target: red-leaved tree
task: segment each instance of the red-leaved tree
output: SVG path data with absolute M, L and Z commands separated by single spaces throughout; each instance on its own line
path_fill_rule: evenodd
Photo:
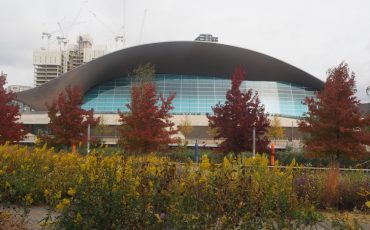
M 5 74 L 1 73 L 0 76 L 0 144 L 3 144 L 8 141 L 12 143 L 16 143 L 23 139 L 23 138 L 26 133 L 23 123 L 18 122 L 20 115 L 18 106 L 13 104 L 12 102 L 15 98 L 14 93 L 5 91 L 4 86 L 6 82 L 6 78 Z
M 323 90 L 316 93 L 316 98 L 306 98 L 304 103 L 308 106 L 308 113 L 298 122 L 300 131 L 307 134 L 304 140 L 305 148 L 309 155 L 314 156 L 330 156 L 331 160 L 335 160 L 342 155 L 354 159 L 363 157 L 369 154 L 366 150 L 365 144 L 370 144 L 370 134 L 364 130 L 370 123 L 369 119 L 361 117 L 359 106 L 359 102 L 355 95 L 356 91 L 355 84 L 355 74 L 350 72 L 347 63 L 342 63 L 336 67 L 328 71 L 328 77 Z
M 126 105 L 129 110 L 128 113 L 118 111 L 119 113 L 121 125 L 120 130 L 120 143 L 127 152 L 138 154 L 144 154 L 160 150 L 177 141 L 178 140 L 171 137 L 179 131 L 174 128 L 174 123 L 169 119 L 173 116 L 169 113 L 173 109 L 172 102 L 175 97 L 175 94 L 171 94 L 165 99 L 162 94 L 158 97 L 156 94 L 156 86 L 152 81 L 148 80 L 154 73 L 154 66 L 148 65 L 140 66 L 136 69 L 136 73 L 147 79 L 139 79 L 137 83 L 132 86 L 131 93 L 131 103 Z M 161 103 L 157 103 L 159 99 Z
M 253 144 L 253 126 L 255 127 L 256 133 L 256 150 L 261 153 L 266 151 L 269 141 L 265 134 L 269 125 L 269 121 L 265 112 L 263 104 L 262 106 L 256 92 L 254 95 L 251 89 L 245 92 L 240 92 L 240 86 L 245 78 L 245 70 L 239 67 L 237 67 L 232 77 L 231 89 L 227 91 L 225 104 L 219 103 L 212 107 L 214 115 L 207 114 L 209 121 L 209 128 L 217 130 L 215 137 L 217 139 L 225 139 L 220 145 L 220 151 L 226 154 L 233 153 L 236 155 L 244 151 L 251 151 Z
M 65 92 L 60 93 L 57 99 L 53 101 L 51 105 L 46 105 L 48 109 L 48 115 L 50 120 L 49 125 L 51 132 L 51 136 L 45 136 L 45 141 L 49 144 L 59 146 L 71 146 L 76 145 L 80 143 L 85 143 L 87 139 L 87 129 L 88 125 L 94 126 L 99 123 L 99 118 L 94 118 L 94 112 L 92 109 L 87 111 L 81 108 L 83 101 L 83 94 L 81 88 L 68 86 L 65 88 Z

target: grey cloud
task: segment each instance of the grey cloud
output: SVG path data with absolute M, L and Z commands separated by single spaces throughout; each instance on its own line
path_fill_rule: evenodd
M 61 23 L 65 33 L 69 35 L 69 39 L 74 43 L 76 35 L 90 32 L 96 44 L 106 45 L 111 48 L 115 47 L 114 36 L 110 30 L 118 34 L 124 22 L 126 31 L 126 47 L 143 43 L 174 40 L 192 40 L 200 33 L 214 33 L 222 43 L 243 47 L 267 54 L 294 65 L 324 80 L 326 76 L 326 70 L 346 60 L 357 75 L 357 82 L 361 85 L 368 85 L 370 77 L 370 43 L 370 13 L 370 2 L 366 0 L 358 0 L 350 2 L 345 0 L 323 0 L 301 1 L 294 0 L 278 1 L 272 0 L 256 1 L 234 0 L 230 1 L 218 0 L 155 0 L 126 0 L 126 16 L 123 15 L 123 0 L 88 0 L 66 0 L 62 1 L 36 0 L 31 1 L 19 0 L 6 1 L 0 0 L 0 18 L 0 69 L 15 77 L 7 80 L 11 84 L 33 83 L 32 51 L 46 45 L 46 41 L 41 39 L 41 33 L 45 31 L 57 31 L 54 36 L 60 33 L 57 22 Z M 145 9 L 146 13 L 145 21 L 143 16 Z M 69 28 L 75 22 L 75 26 Z M 93 16 L 92 11 L 97 17 Z

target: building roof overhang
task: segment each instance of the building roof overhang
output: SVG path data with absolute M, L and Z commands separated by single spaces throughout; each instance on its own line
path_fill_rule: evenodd
M 17 100 L 22 102 L 28 105 L 36 111 L 46 110 L 46 103 L 51 103 L 68 85 L 81 87 L 84 93 L 93 87 L 106 81 L 109 81 L 129 73 L 139 64 L 151 63 L 155 65 L 156 73 L 207 76 L 211 76 L 229 78 L 237 65 L 246 69 L 246 76 L 247 80 L 256 81 L 273 81 L 290 82 L 319 90 L 323 88 L 324 83 L 320 80 L 309 74 L 291 65 L 272 57 L 250 50 L 238 47 L 216 43 L 201 42 L 193 41 L 186 41 L 184 42 L 165 42 L 141 45 L 124 49 L 108 54 L 78 67 L 42 85 L 23 92 L 17 93 Z

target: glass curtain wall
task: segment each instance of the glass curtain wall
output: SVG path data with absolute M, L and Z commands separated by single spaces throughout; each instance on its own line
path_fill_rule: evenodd
M 231 80 L 227 78 L 183 75 L 161 74 L 157 74 L 154 79 L 157 89 L 157 93 L 167 96 L 172 92 L 176 92 L 176 96 L 173 102 L 174 109 L 172 114 L 196 114 L 203 115 L 207 113 L 212 113 L 212 107 L 219 102 L 224 103 L 225 99 L 226 91 L 230 89 L 231 84 Z M 244 81 L 240 89 L 244 91 L 250 89 L 258 93 L 261 103 L 265 105 L 266 111 L 270 114 L 276 114 L 295 117 L 302 116 L 307 110 L 307 106 L 301 104 L 305 97 L 310 97 L 314 96 L 314 90 L 306 87 L 286 82 L 256 81 Z M 130 103 L 131 78 L 127 77 L 119 77 L 114 80 L 106 82 L 93 88 L 86 93 L 84 97 L 84 102 L 83 109 L 89 109 L 93 108 L 97 113 L 115 113 L 119 110 L 122 111 L 128 111 L 126 104 Z

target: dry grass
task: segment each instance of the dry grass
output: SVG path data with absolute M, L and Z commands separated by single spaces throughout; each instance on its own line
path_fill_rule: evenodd
M 325 193 L 323 194 L 324 198 L 325 206 L 328 207 L 336 207 L 337 204 L 339 199 L 339 189 L 340 178 L 339 163 L 337 162 L 331 162 L 330 164 L 330 168 L 328 171 L 327 177 L 325 183 Z

